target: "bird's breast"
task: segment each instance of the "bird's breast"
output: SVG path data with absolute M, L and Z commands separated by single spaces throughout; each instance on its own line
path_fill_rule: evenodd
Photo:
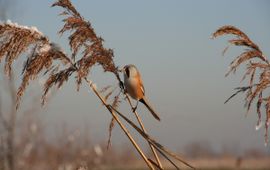
M 138 81 L 136 78 L 132 78 L 132 77 L 130 78 L 125 78 L 124 81 L 125 87 L 127 92 L 133 99 L 138 100 L 142 98 L 143 96 L 143 94 Z

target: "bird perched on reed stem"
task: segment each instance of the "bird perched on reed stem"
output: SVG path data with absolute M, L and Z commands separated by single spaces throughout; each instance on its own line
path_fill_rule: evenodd
M 160 119 L 158 115 L 151 106 L 145 96 L 145 90 L 144 88 L 142 79 L 140 74 L 136 66 L 135 66 L 131 64 L 124 66 L 122 70 L 124 77 L 124 84 L 125 90 L 129 95 L 130 96 L 137 101 L 135 108 L 133 108 L 133 112 L 134 111 L 137 109 L 138 103 L 139 101 L 144 104 L 156 119 L 160 121 Z

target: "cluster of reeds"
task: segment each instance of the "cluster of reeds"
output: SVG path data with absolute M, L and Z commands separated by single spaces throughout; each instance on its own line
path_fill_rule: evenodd
M 69 78 L 74 74 L 76 78 L 77 87 L 78 91 L 81 83 L 85 82 L 107 109 L 112 116 L 112 120 L 109 128 L 111 133 L 114 123 L 116 121 L 125 134 L 141 156 L 150 169 L 163 169 L 162 165 L 156 152 L 157 151 L 174 166 L 179 169 L 178 165 L 170 158 L 173 158 L 191 168 L 195 168 L 178 156 L 164 147 L 151 137 L 147 133 L 137 112 L 133 111 L 129 96 L 125 94 L 122 81 L 121 81 L 118 68 L 114 62 L 114 54 L 112 49 L 108 49 L 103 46 L 103 39 L 96 34 L 90 22 L 86 21 L 75 8 L 69 0 L 59 0 L 51 6 L 63 7 L 64 11 L 60 15 L 64 16 L 64 27 L 58 32 L 61 34 L 69 32 L 69 44 L 72 52 L 72 56 L 68 56 L 58 45 L 52 42 L 44 35 L 34 27 L 21 26 L 11 22 L 7 22 L 0 25 L 0 61 L 5 58 L 5 72 L 9 76 L 14 61 L 23 54 L 27 53 L 27 59 L 23 67 L 21 84 L 17 92 L 17 98 L 16 103 L 18 108 L 21 99 L 27 87 L 31 81 L 39 77 L 48 76 L 44 85 L 44 89 L 42 99 L 42 104 L 44 104 L 49 93 L 52 87 L 61 88 L 64 83 L 68 82 Z M 91 80 L 90 70 L 96 65 L 100 65 L 105 72 L 113 73 L 119 85 L 119 93 L 114 98 L 113 103 L 108 103 L 106 99 L 113 93 L 110 92 L 104 97 L 95 84 Z M 135 129 L 149 145 L 155 157 L 155 161 L 147 157 L 129 132 L 128 128 L 123 123 L 123 121 L 127 122 L 131 128 Z M 119 95 L 124 95 L 130 108 L 134 113 L 141 127 L 139 127 L 122 113 L 117 109 L 120 99 Z
M 19 150 L 17 144 L 19 140 L 26 140 L 24 139 L 30 140 L 30 138 L 27 138 L 25 134 L 23 134 L 24 138 L 20 138 L 18 134 L 21 129 L 21 125 L 26 121 L 28 126 L 31 126 L 31 131 L 29 131 L 34 133 L 36 126 L 35 122 L 30 120 L 30 113 L 33 120 L 40 108 L 34 101 L 38 100 L 34 97 L 30 99 L 33 100 L 30 105 L 23 110 L 17 111 L 16 108 L 16 96 L 17 96 L 16 92 L 17 90 L 15 84 L 14 75 L 12 72 L 9 78 L 3 78 L 3 82 L 0 82 L 1 86 L 0 93 L 0 169 L 7 170 L 12 170 L 17 169 L 17 162 L 19 155 Z M 12 104 L 8 105 L 9 101 Z
M 242 80 L 248 79 L 248 86 L 238 87 L 234 89 L 237 91 L 224 102 L 226 103 L 231 99 L 238 94 L 243 92 L 246 94 L 245 98 L 245 105 L 247 108 L 247 112 L 250 111 L 251 107 L 254 102 L 256 103 L 256 109 L 258 117 L 257 125 L 256 126 L 256 130 L 258 130 L 262 124 L 262 120 L 261 109 L 263 104 L 265 107 L 265 119 L 264 123 L 265 127 L 265 144 L 269 143 L 268 142 L 268 129 L 270 122 L 270 97 L 267 90 L 270 84 L 270 64 L 268 59 L 263 53 L 257 44 L 256 44 L 243 32 L 239 29 L 233 26 L 223 26 L 213 33 L 213 38 L 225 35 L 233 35 L 237 38 L 228 40 L 230 46 L 231 45 L 246 47 L 245 51 L 235 58 L 230 64 L 229 70 L 226 76 L 227 76 L 231 73 L 235 73 L 237 69 L 242 65 L 246 64 L 246 68 Z M 229 46 L 224 49 L 223 56 L 227 50 Z

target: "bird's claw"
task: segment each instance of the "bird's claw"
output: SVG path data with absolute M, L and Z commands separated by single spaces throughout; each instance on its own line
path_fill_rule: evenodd
M 136 107 L 132 107 L 132 111 L 135 112 L 137 108 L 137 105 Z

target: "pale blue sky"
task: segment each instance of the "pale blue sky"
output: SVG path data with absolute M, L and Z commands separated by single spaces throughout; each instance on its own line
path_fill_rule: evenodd
M 241 97 L 237 97 L 227 104 L 222 104 L 231 93 L 234 87 L 240 86 L 239 76 L 223 77 L 233 56 L 237 55 L 238 50 L 230 50 L 224 58 L 221 53 L 226 44 L 226 39 L 222 38 L 215 40 L 210 40 L 210 35 L 219 27 L 228 24 L 237 26 L 249 35 L 251 39 L 259 45 L 266 55 L 270 57 L 270 19 L 270 3 L 266 0 L 255 1 L 249 0 L 236 0 L 218 1 L 214 0 L 196 1 L 187 0 L 183 1 L 177 0 L 165 1 L 160 0 L 144 1 L 140 0 L 134 1 L 121 0 L 115 1 L 87 0 L 74 0 L 74 4 L 84 17 L 90 20 L 98 35 L 104 38 L 106 47 L 114 49 L 116 63 L 121 66 L 131 63 L 135 64 L 140 70 L 144 81 L 146 92 L 155 107 L 160 113 L 162 121 L 158 123 L 140 104 L 139 111 L 143 111 L 143 118 L 147 128 L 151 128 L 150 132 L 166 146 L 182 149 L 185 144 L 192 141 L 209 141 L 215 148 L 219 149 L 226 145 L 243 149 L 255 147 L 265 149 L 263 141 L 263 128 L 258 132 L 254 131 L 257 118 L 256 113 L 252 112 L 246 118 Z M 71 80 L 68 85 L 61 89 L 51 101 L 42 117 L 53 124 L 60 122 L 66 122 L 75 128 L 87 123 L 92 134 L 99 140 L 107 138 L 107 130 L 110 117 L 96 97 L 85 88 L 77 93 Z M 56 33 L 62 26 L 61 18 L 56 15 L 61 11 L 60 8 L 50 8 L 52 1 L 23 0 L 11 7 L 8 17 L 12 20 L 24 25 L 35 25 L 52 40 L 59 43 L 68 51 L 68 47 L 64 36 L 61 40 Z M 121 141 L 127 143 L 127 141 L 117 127 L 114 133 L 113 143 L 117 144 Z M 108 78 L 112 75 L 104 75 L 99 69 L 94 72 L 94 79 L 99 83 Z

